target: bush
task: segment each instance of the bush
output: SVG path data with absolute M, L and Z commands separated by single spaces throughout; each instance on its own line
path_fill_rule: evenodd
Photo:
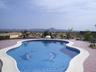
M 96 39 L 94 35 L 94 34 L 89 31 L 87 31 L 84 35 L 84 40 L 87 41 L 94 43 L 95 43 Z
M 96 49 L 96 44 L 94 43 L 92 43 L 92 45 L 91 43 L 89 47 L 93 48 L 91 49 Z

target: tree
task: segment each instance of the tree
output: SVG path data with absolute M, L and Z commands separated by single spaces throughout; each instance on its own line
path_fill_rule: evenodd
M 49 30 L 47 30 L 43 32 L 42 37 L 47 37 L 45 36 L 50 35 L 52 37 L 51 31 L 50 33 Z
M 22 38 L 28 38 L 28 34 L 29 35 L 26 30 L 22 32 Z

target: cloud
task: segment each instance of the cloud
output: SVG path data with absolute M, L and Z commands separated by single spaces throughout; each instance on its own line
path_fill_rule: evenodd
M 64 4 L 64 0 L 33 0 L 33 3 L 38 6 L 45 9 L 54 9 L 59 8 L 64 6 L 63 2 Z
M 31 4 L 35 6 L 41 8 L 39 9 L 43 9 L 49 11 L 54 11 L 55 9 L 55 11 L 59 10 L 64 9 L 64 7 L 68 6 L 72 3 L 70 2 L 69 2 L 66 0 L 67 1 L 63 0 L 31 0 Z
M 0 9 L 6 9 L 7 7 L 5 3 L 5 2 L 0 0 Z
M 96 11 L 96 1 L 94 0 L 31 0 L 31 4 L 38 8 L 42 10 L 49 11 L 55 11 L 59 12 L 70 11 L 77 11 L 80 10 L 78 11 L 83 10 L 94 10 L 95 9 Z
M 79 29 L 83 29 L 83 30 L 88 28 L 92 30 L 93 30 L 92 24 L 96 24 L 96 0 L 0 0 L 0 12 L 1 12 L 0 16 L 1 20 L 0 22 L 2 25 L 0 27 L 2 27 L 4 25 L 5 28 L 6 24 L 8 24 L 8 28 L 9 27 L 14 24 L 18 24 L 16 25 L 21 28 L 19 25 L 20 24 L 22 24 L 22 27 L 24 23 L 27 27 L 26 23 L 27 25 L 29 22 L 30 26 L 29 27 L 33 26 L 34 27 L 40 27 L 40 26 L 44 28 L 49 26 L 50 28 L 50 26 L 62 28 L 73 27 L 78 30 Z M 33 24 L 35 25 L 30 25 L 32 24 Z
M 60 18 L 59 16 L 60 21 L 59 19 L 60 23 L 62 18 L 62 22 L 63 20 L 67 25 L 72 26 L 78 27 L 76 28 L 79 29 L 78 25 L 82 27 L 80 28 L 86 28 L 87 30 L 87 27 L 90 29 L 92 29 L 89 27 L 93 26 L 92 23 L 93 25 L 96 21 L 95 18 L 96 20 L 96 1 L 94 0 L 31 0 L 31 4 L 36 7 L 40 9 L 42 10 L 40 11 L 53 12 L 57 12 L 56 15 L 59 11 L 60 15 L 62 11 L 62 14 Z M 83 26 L 84 24 L 84 27 L 81 26 Z M 87 25 L 89 26 L 85 26 Z

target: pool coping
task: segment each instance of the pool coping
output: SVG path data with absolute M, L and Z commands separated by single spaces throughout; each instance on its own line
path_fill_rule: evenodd
M 72 46 L 73 44 L 74 43 L 68 40 L 60 39 L 46 39 L 49 40 L 58 40 L 70 42 L 66 44 L 66 45 L 75 49 L 78 49 L 80 52 L 80 54 L 79 54 L 72 59 L 69 64 L 69 66 L 65 72 L 83 72 L 84 70 L 83 66 L 84 62 L 87 58 L 89 56 L 89 52 L 84 49 L 82 49 L 78 47 Z M 22 43 L 22 42 L 32 40 L 47 40 L 45 39 L 24 39 L 26 40 L 21 40 L 16 43 L 18 44 L 8 47 L 4 48 L 6 49 L 1 49 L 0 52 L 0 57 L 3 62 L 2 72 L 20 72 L 18 68 L 17 69 L 17 64 L 15 60 L 15 58 L 14 60 L 11 56 L 7 55 L 7 53 L 6 52 L 11 49 L 15 48 L 23 44 Z

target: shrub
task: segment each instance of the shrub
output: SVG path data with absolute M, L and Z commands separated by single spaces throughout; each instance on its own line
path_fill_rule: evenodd
M 8 36 L 0 36 L 0 40 L 3 40 L 11 38 Z
M 91 43 L 89 47 L 93 48 L 91 49 L 96 49 L 96 44 L 95 43 Z

